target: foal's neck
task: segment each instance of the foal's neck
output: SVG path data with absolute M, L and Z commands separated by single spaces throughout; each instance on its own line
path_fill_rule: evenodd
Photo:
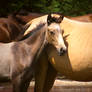
M 32 33 L 34 34 L 28 38 L 24 41 L 26 44 L 30 46 L 31 50 L 32 53 L 38 57 L 44 47 L 44 46 L 46 43 L 46 36 L 45 38 L 46 34 L 46 29 L 44 25 L 41 29 L 40 27 L 40 31 L 39 29 L 36 33 Z

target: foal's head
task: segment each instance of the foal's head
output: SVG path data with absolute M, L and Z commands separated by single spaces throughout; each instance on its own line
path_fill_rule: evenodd
M 67 49 L 64 43 L 63 36 L 62 35 L 62 31 L 60 27 L 60 24 L 63 19 L 63 16 L 58 14 L 51 14 L 53 15 L 49 14 L 47 20 L 47 26 L 48 24 L 47 31 L 47 39 L 48 43 L 49 43 L 55 46 L 59 53 L 59 55 L 61 55 L 65 53 Z

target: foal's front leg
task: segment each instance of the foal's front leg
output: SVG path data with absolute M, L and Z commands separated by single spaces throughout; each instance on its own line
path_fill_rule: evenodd
M 46 73 L 47 73 L 48 65 L 48 60 L 45 54 L 46 53 L 42 53 L 42 56 L 41 54 L 42 57 L 41 56 L 37 62 L 37 65 L 35 75 L 35 85 L 34 92 L 43 92 L 43 87 L 45 79 Z
M 51 89 L 53 85 L 57 75 L 57 72 L 54 68 L 49 62 L 48 65 L 48 70 L 46 74 L 47 74 L 45 78 L 44 87 L 43 88 L 43 92 L 50 92 Z
M 29 76 L 26 80 L 26 77 L 24 76 L 18 75 L 20 76 L 16 77 L 17 78 L 13 80 L 13 92 L 27 92 L 31 79 L 32 81 L 33 76 Z
M 35 82 L 35 91 L 33 92 L 49 92 L 53 85 L 57 74 L 57 72 L 53 67 L 48 61 L 42 61 L 44 60 L 38 62 L 41 62 L 39 64 L 39 68 L 37 70 L 40 72 L 36 73 L 35 79 L 36 77 Z M 46 59 L 45 58 L 45 60 L 46 60 Z M 47 64 L 47 62 L 48 62 L 48 63 Z

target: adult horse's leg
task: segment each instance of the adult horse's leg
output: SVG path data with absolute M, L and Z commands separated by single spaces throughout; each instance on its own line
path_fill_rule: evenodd
M 57 75 L 57 72 L 54 68 L 50 63 L 49 61 L 48 68 L 47 75 L 46 75 L 43 89 L 43 92 L 49 92 L 51 89 L 54 83 L 55 79 Z
M 43 86 L 45 81 L 45 77 L 47 72 L 48 66 L 48 61 L 46 56 L 45 53 L 43 53 L 41 54 L 42 58 L 41 56 L 37 62 L 38 62 L 36 69 L 35 76 L 35 85 L 34 92 L 43 92 Z

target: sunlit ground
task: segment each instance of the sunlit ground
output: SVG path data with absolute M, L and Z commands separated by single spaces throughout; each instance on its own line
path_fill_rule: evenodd
M 50 92 L 92 92 L 92 82 L 79 82 L 75 81 L 63 80 L 56 80 L 52 89 Z M 9 83 L 5 84 L 7 83 L 3 84 L 0 84 L 0 92 L 12 92 L 12 87 Z M 34 81 L 30 83 L 30 88 L 29 86 L 28 92 L 34 92 L 33 89 L 34 85 Z

